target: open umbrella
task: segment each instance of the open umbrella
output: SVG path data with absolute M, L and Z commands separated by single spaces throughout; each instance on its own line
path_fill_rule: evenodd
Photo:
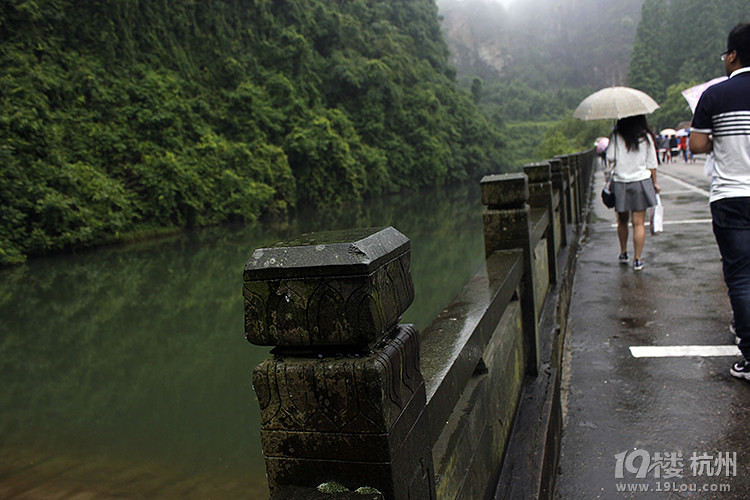
M 605 137 L 600 137 L 596 140 L 595 144 L 596 148 L 598 154 L 602 154 L 607 148 L 609 144 L 609 138 Z
M 703 92 L 708 88 L 727 79 L 728 77 L 725 76 L 716 78 L 704 83 L 687 89 L 681 92 L 683 96 L 687 101 L 692 113 L 695 113 L 695 108 Z
M 671 128 L 667 128 L 660 131 L 660 135 L 665 136 L 669 136 L 676 135 L 676 130 Z
M 583 120 L 616 119 L 651 113 L 659 108 L 658 104 L 644 92 L 628 87 L 609 87 L 598 91 L 590 95 L 582 101 L 574 112 L 573 117 Z

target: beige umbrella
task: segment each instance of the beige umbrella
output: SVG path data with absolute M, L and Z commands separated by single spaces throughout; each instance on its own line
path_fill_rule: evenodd
M 595 92 L 582 101 L 574 112 L 573 117 L 583 120 L 616 119 L 639 115 L 649 114 L 660 107 L 647 93 L 628 87 L 610 87 Z
M 667 128 L 660 131 L 660 135 L 665 136 L 669 136 L 676 135 L 676 130 L 671 128 Z

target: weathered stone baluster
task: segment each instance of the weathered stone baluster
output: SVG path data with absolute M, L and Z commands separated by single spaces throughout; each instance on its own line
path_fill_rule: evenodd
M 551 180 L 551 166 L 547 161 L 543 162 L 528 164 L 523 167 L 524 172 L 528 178 L 529 197 L 528 202 L 531 207 L 542 207 L 548 210 L 549 218 L 549 226 L 546 232 L 549 280 L 551 284 L 555 284 L 557 280 L 557 241 L 560 235 L 556 235 L 556 225 L 555 208 L 553 205 L 553 192 Z
M 485 253 L 489 256 L 496 251 L 510 249 L 522 249 L 524 253 L 524 273 L 520 286 L 523 329 L 527 372 L 536 376 L 540 365 L 540 357 L 537 308 L 535 303 L 534 288 L 532 233 L 530 214 L 530 208 L 527 202 L 529 196 L 528 177 L 522 173 L 485 176 L 480 182 L 482 203 L 487 207 L 483 215 L 484 227 Z
M 393 228 L 313 234 L 255 251 L 244 270 L 245 335 L 251 343 L 275 347 L 271 356 L 254 370 L 253 383 L 261 409 L 261 437 L 272 498 L 287 498 L 299 493 L 298 488 L 312 488 L 332 480 L 352 489 L 367 486 L 377 489 L 387 499 L 432 499 L 435 495 L 432 458 L 425 425 L 415 425 L 422 417 L 426 400 L 424 383 L 419 367 L 419 334 L 414 326 L 396 324 L 415 296 L 410 271 L 410 241 Z
M 568 214 L 568 203 L 566 199 L 566 188 L 567 180 L 563 173 L 562 160 L 558 158 L 548 160 L 551 168 L 551 180 L 553 188 L 553 192 L 559 194 L 560 226 L 560 233 L 559 237 L 561 246 L 567 246 L 567 231 L 566 226 L 569 221 Z
M 566 207 L 568 218 L 567 220 L 569 224 L 578 225 L 580 221 L 579 217 L 578 202 L 578 198 L 576 192 L 574 174 L 571 168 L 571 164 L 570 155 L 562 155 L 557 157 L 561 162 L 561 172 L 564 180 L 566 192 L 565 190 Z
M 569 155 L 569 166 L 574 182 L 574 186 L 576 195 L 577 213 L 577 220 L 580 225 L 583 221 L 588 199 L 588 179 L 583 178 L 581 166 L 579 160 L 579 154 Z

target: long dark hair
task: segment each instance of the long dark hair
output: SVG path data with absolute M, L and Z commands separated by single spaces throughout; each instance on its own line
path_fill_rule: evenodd
M 653 138 L 653 134 L 648 125 L 645 115 L 638 115 L 619 119 L 616 123 L 616 131 L 625 141 L 627 151 L 637 151 L 639 148 L 639 143 L 649 135 Z

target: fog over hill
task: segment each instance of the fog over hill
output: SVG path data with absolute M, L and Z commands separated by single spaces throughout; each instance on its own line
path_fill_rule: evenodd
M 527 0 L 515 2 L 506 7 L 501 2 L 490 0 L 437 0 L 444 33 L 451 52 L 451 63 L 455 65 L 460 76 L 476 75 L 486 81 L 522 79 L 532 87 L 540 89 L 553 89 L 563 87 L 584 87 L 597 88 L 625 83 L 643 0 Z

